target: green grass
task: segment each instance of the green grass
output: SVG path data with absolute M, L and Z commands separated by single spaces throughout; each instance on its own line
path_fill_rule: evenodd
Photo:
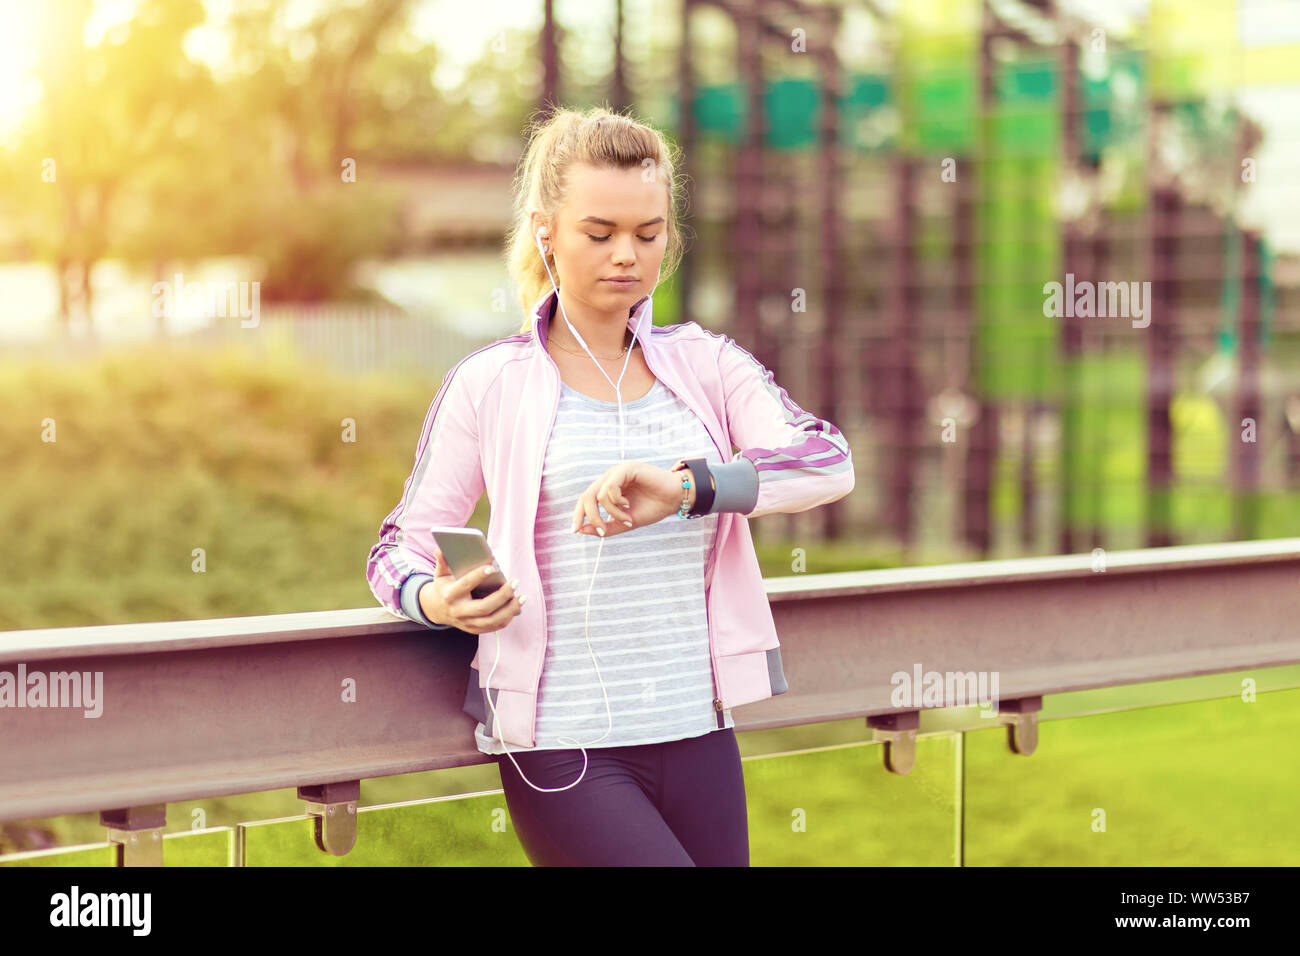
M 0 629 L 101 624 L 351 608 L 375 603 L 365 579 L 366 557 L 410 470 L 423 418 L 441 379 L 388 381 L 332 377 L 316 367 L 297 367 L 287 360 L 248 367 L 233 354 L 206 356 L 152 352 L 107 358 L 90 366 L 53 368 L 0 366 L 0 445 L 8 451 L 0 463 L 4 488 L 0 517 L 8 533 L 0 558 Z M 57 440 L 42 441 L 43 429 Z

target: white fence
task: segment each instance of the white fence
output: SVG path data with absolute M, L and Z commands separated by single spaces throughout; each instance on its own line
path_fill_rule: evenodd
M 342 372 L 361 374 L 387 370 L 430 371 L 441 374 L 478 347 L 518 331 L 518 325 L 502 327 L 502 315 L 478 337 L 447 325 L 441 315 L 425 315 L 359 305 L 334 304 L 318 306 L 262 307 L 257 325 L 245 328 L 238 317 L 217 318 L 201 329 L 155 339 L 147 343 L 75 337 L 5 345 L 8 354 L 56 360 L 74 360 L 142 344 L 165 344 L 169 347 L 212 348 L 234 346 L 247 349 L 254 355 L 288 354 L 311 361 L 320 361 Z

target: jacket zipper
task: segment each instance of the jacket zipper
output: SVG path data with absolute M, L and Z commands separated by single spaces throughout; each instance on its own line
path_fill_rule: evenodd
M 725 727 L 724 706 L 719 693 L 717 676 L 718 672 L 714 635 L 714 615 L 712 611 L 712 588 L 709 587 L 706 596 L 706 612 L 708 639 L 712 673 L 712 679 L 715 695 L 713 702 L 718 728 Z M 679 395 L 665 384 L 665 388 L 687 406 L 703 422 L 699 414 L 684 397 Z M 661 377 L 650 362 L 650 352 L 642 349 L 648 367 L 657 380 Z M 718 542 L 715 538 L 715 546 L 709 560 L 714 561 Z
M 548 642 L 548 635 L 545 602 L 540 591 L 537 597 L 542 619 L 542 640 L 540 658 L 535 667 L 536 676 L 533 695 L 534 703 L 530 728 L 530 746 L 536 746 L 536 728 L 541 675 L 544 667 L 545 653 Z M 540 501 L 540 484 L 544 467 L 545 454 L 558 412 L 558 393 L 555 397 L 551 420 L 545 437 L 541 443 L 541 449 L 535 473 L 537 477 L 535 499 Z M 537 563 L 534 543 L 534 565 L 536 569 Z M 535 533 L 536 509 L 534 515 L 534 531 Z M 558 378 L 558 369 L 554 370 Z M 529 540 L 535 540 L 531 535 Z M 540 584 L 540 574 L 538 578 Z
M 714 615 L 712 611 L 712 601 L 713 589 L 709 586 L 706 598 L 706 613 L 711 661 L 713 666 L 713 681 L 715 696 L 713 703 L 717 718 L 717 725 L 719 729 L 725 727 L 725 716 L 723 712 L 724 706 L 718 690 L 717 671 L 717 663 L 715 649 L 714 626 Z M 719 543 L 715 537 L 715 552 Z

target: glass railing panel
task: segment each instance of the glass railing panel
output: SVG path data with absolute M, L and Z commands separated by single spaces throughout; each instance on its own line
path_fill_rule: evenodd
M 884 770 L 881 744 L 871 743 L 831 747 L 778 756 L 745 759 L 744 764 L 752 866 L 954 865 L 956 856 L 957 774 L 958 738 L 954 735 L 935 735 L 917 739 L 915 765 L 906 776 Z M 861 733 L 868 738 L 871 732 L 863 726 Z
M 163 866 L 224 867 L 232 865 L 235 831 L 233 827 L 219 827 L 163 835 Z
M 1300 788 L 1300 689 L 1256 693 L 1253 703 L 1236 696 L 1040 722 L 1036 752 L 1026 757 L 1010 752 L 1004 727 L 966 733 L 965 860 L 967 866 L 1077 865 L 1096 866 L 1292 866 L 1300 864 L 1300 825 L 1295 814 Z
M 359 808 L 357 816 L 357 839 L 353 850 L 340 858 L 320 851 L 314 841 L 313 818 L 307 815 L 241 824 L 237 829 L 237 854 L 242 847 L 243 866 L 523 866 L 529 865 L 510 821 L 504 795 L 500 790 L 457 797 L 444 797 Z
M 60 847 L 36 851 L 27 851 L 0 856 L 0 866 L 77 867 L 110 867 L 115 865 L 115 845 L 108 842 L 78 846 Z

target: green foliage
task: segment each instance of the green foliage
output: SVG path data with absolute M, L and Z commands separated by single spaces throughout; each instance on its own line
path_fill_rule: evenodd
M 433 45 L 411 47 L 405 26 L 412 0 L 387 0 L 363 6 L 339 1 L 317 5 L 309 22 L 291 27 L 287 0 L 236 8 L 226 25 L 232 60 L 220 65 L 220 75 L 185 52 L 186 36 L 206 22 L 207 10 L 198 0 L 144 0 L 131 19 L 113 28 L 103 42 L 87 47 L 81 37 L 93 4 L 65 0 L 47 6 L 42 24 L 47 35 L 34 68 L 45 95 L 2 158 L 20 188 L 6 189 L 0 203 L 18 248 L 55 264 L 65 285 L 105 257 L 119 258 L 148 272 L 169 273 L 165 266 L 209 256 L 255 256 L 265 263 L 261 294 L 266 300 L 348 298 L 353 263 L 393 252 L 399 230 L 397 194 L 379 185 L 378 162 L 468 153 L 463 134 L 446 129 L 455 107 L 430 80 L 437 61 Z M 356 175 L 344 178 L 343 163 L 355 161 Z M 60 303 L 65 322 L 78 301 Z
M 352 264 L 377 252 L 395 250 L 399 237 L 397 222 L 399 198 L 392 190 L 357 182 L 330 193 L 301 197 L 283 193 L 267 197 L 264 226 L 257 233 L 253 250 L 266 265 L 266 278 L 261 281 L 260 296 L 267 301 L 309 302 L 353 297 L 349 269 Z
M 85 366 L 0 365 L 0 446 L 8 451 L 0 461 L 0 517 L 9 533 L 0 556 L 0 629 L 101 624 L 361 607 L 375 603 L 365 579 L 366 559 L 384 517 L 396 504 L 410 470 L 425 413 L 441 378 L 432 371 L 425 381 L 344 378 L 282 358 L 249 365 L 237 352 L 204 355 L 181 350 L 147 349 L 105 357 Z M 347 418 L 356 422 L 356 443 L 342 440 Z M 191 570 L 197 548 L 203 548 L 206 572 Z M 53 421 L 55 442 L 41 441 L 46 418 Z

